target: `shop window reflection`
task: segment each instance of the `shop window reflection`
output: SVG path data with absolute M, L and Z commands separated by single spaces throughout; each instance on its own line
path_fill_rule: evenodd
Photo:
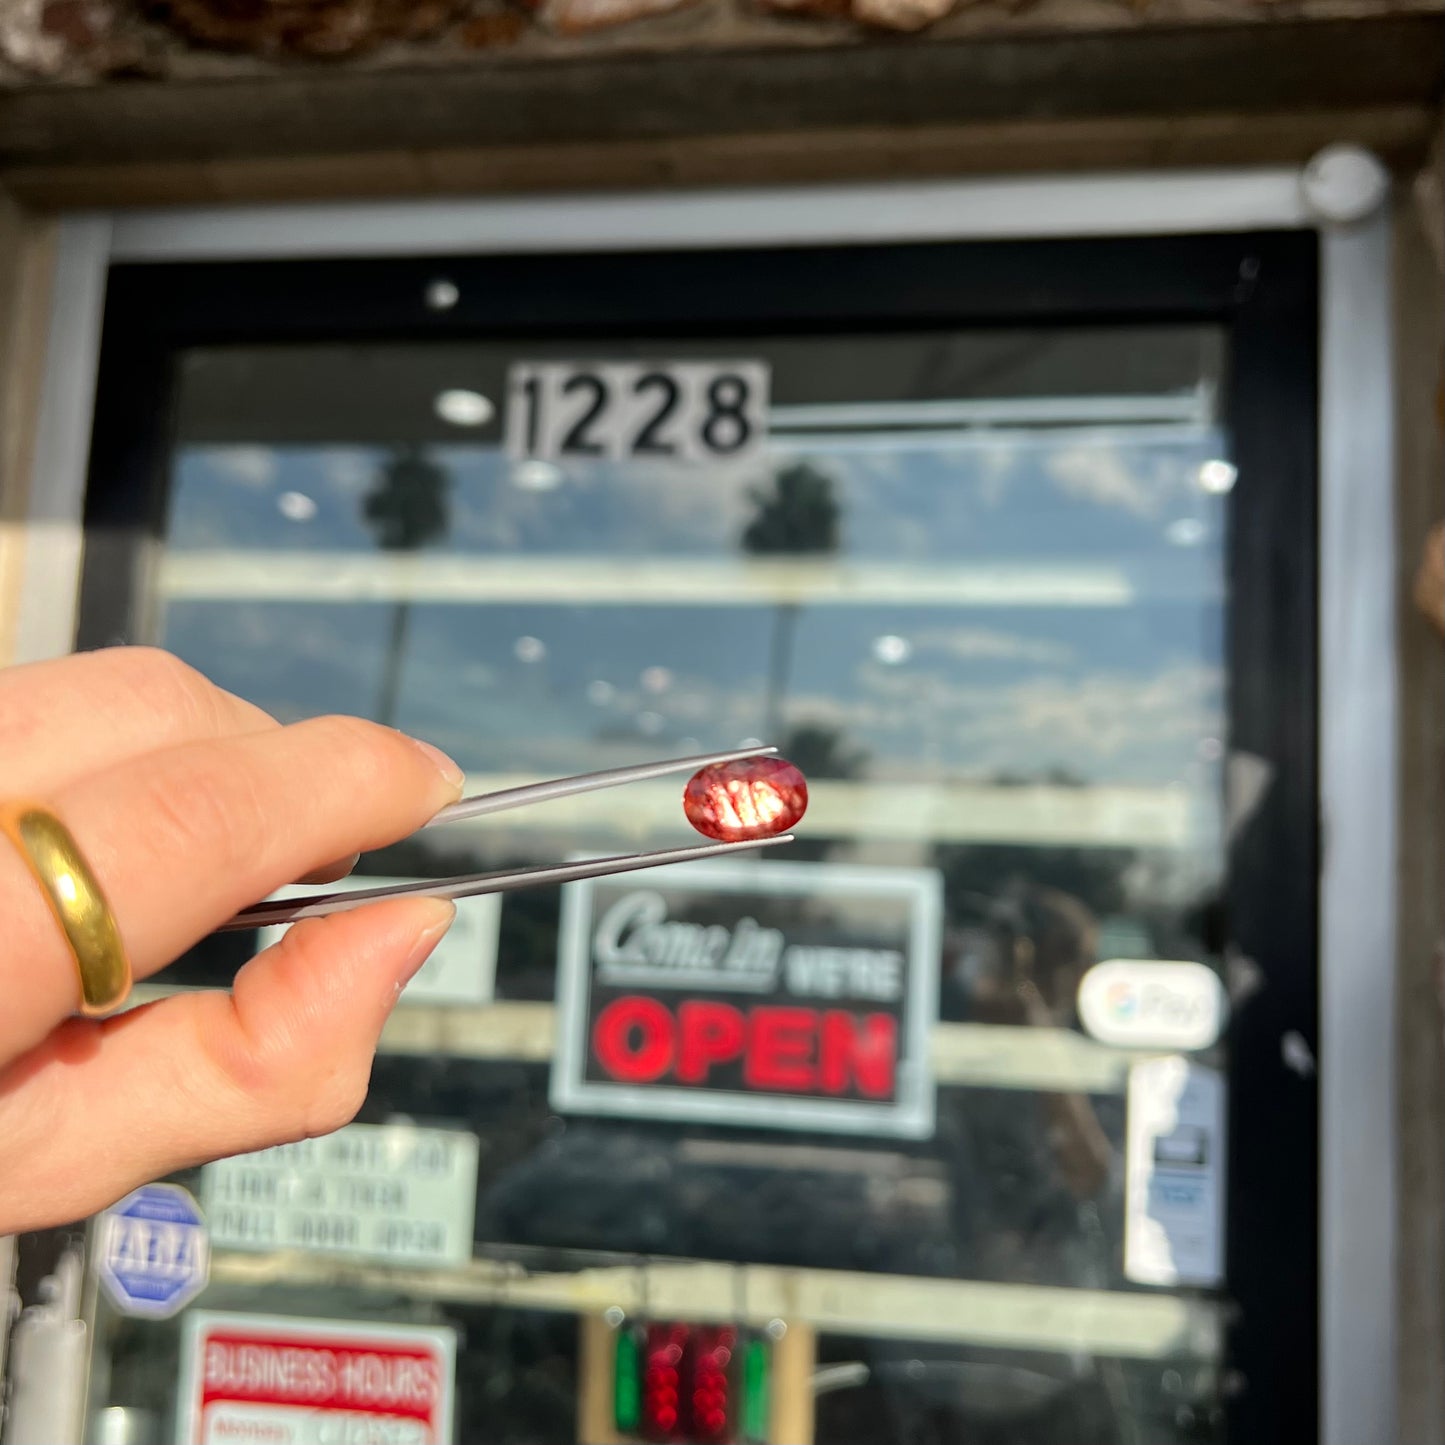
M 447 386 L 501 397 L 508 347 L 480 344 L 439 359 L 376 348 L 315 350 L 311 410 L 286 399 L 307 374 L 304 355 L 203 359 L 175 459 L 166 554 L 159 569 L 167 645 L 284 718 L 352 710 L 429 737 L 464 763 L 474 789 L 760 739 L 776 743 L 809 777 L 814 805 L 785 862 L 935 872 L 942 879 L 943 935 L 932 1039 L 937 1124 L 926 1138 L 568 1114 L 549 1102 L 549 1060 L 506 1051 L 507 1006 L 536 1005 L 555 1032 L 561 899 L 551 890 L 508 895 L 500 912 L 494 1002 L 436 1012 L 436 1046 L 381 1054 L 362 1121 L 443 1120 L 482 1140 L 474 1241 L 477 1261 L 506 1261 L 520 1281 L 593 1269 L 642 1273 L 658 1258 L 967 1285 L 1140 1294 L 1123 1275 L 1124 1065 L 1082 1033 L 1073 1004 L 1082 972 L 1105 957 L 1218 958 L 1219 931 L 1209 925 L 1223 857 L 1218 787 L 1225 749 L 1222 543 L 1229 441 L 1214 408 L 1219 338 L 1202 332 L 1160 341 L 1142 332 L 1073 336 L 781 339 L 755 343 L 772 356 L 778 403 L 773 446 L 759 461 L 708 468 L 506 458 L 491 416 L 463 436 L 433 406 Z M 818 1440 L 1029 1444 L 1211 1439 L 1213 1383 L 1177 1367 L 1167 1332 L 1132 1359 L 1076 1324 L 1093 1318 L 1029 1296 L 1016 1304 L 1051 1342 L 1039 1349 L 988 1347 L 989 1309 L 950 1342 L 821 1336 L 819 1367 Z M 570 1439 L 577 1365 L 574 1317 L 341 1291 L 328 1307 L 438 1313 L 466 1328 L 461 1438 Z M 407 839 L 364 860 L 377 876 L 418 877 L 527 866 L 573 851 L 657 846 L 683 828 L 677 786 L 630 789 L 624 814 L 585 801 Z M 249 940 L 208 941 L 177 973 L 186 982 L 225 982 Z M 702 900 L 687 920 L 727 925 L 728 903 Z M 315 1308 L 304 1288 L 281 1307 Z M 1131 385 L 1103 395 L 1111 369 Z

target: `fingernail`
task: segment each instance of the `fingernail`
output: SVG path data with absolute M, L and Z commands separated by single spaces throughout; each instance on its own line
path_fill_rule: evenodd
M 411 740 L 433 764 L 449 784 L 460 792 L 464 783 L 465 775 L 463 770 L 451 757 L 435 746 L 420 739 L 411 736 Z
M 425 963 L 453 922 L 456 911 L 455 904 L 446 899 L 426 899 L 425 901 L 435 913 L 434 921 L 418 934 L 411 950 L 398 973 L 398 993 L 412 979 Z

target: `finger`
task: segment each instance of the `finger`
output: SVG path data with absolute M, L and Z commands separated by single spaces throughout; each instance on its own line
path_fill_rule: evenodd
M 331 716 L 267 732 L 192 744 L 140 758 L 60 790 L 48 802 L 77 840 L 114 912 L 138 979 L 153 974 L 239 910 L 330 860 L 378 847 L 412 832 L 460 794 L 462 771 L 441 754 L 391 729 L 352 718 Z M 75 960 L 17 852 L 0 843 L 0 894 L 8 917 L 0 957 L 0 996 L 13 1003 L 0 1012 L 0 1062 L 33 1045 L 77 1005 Z
M 0 1076 L 0 1235 L 87 1217 L 142 1183 L 208 1160 L 331 1132 L 351 1119 L 365 1097 L 377 1037 L 398 995 L 446 931 L 455 909 L 442 899 L 396 899 L 297 925 L 238 973 L 233 992 L 179 995 L 103 1022 L 72 1020 Z
M 4 760 L 3 790 L 13 799 L 39 791 L 47 793 L 87 775 L 159 749 L 186 742 L 276 728 L 280 725 L 261 709 L 219 688 L 172 655 L 154 648 L 118 647 L 0 670 L 0 755 Z
M 353 852 L 347 857 L 310 870 L 297 881 L 308 884 L 320 884 L 334 882 L 346 877 L 350 874 L 360 859 L 360 852 Z

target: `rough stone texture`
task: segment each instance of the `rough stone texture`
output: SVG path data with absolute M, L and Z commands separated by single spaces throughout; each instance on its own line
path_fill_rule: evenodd
M 456 42 L 465 49 L 474 50 L 510 45 L 518 41 L 528 28 L 528 18 L 520 10 L 510 9 L 475 15 L 459 26 L 454 35 Z
M 45 24 L 45 8 L 41 0 L 9 0 L 9 4 L 0 8 L 0 55 L 22 71 L 43 75 L 53 74 L 60 69 L 67 57 L 68 48 L 60 38 L 47 32 Z
M 763 9 L 782 15 L 819 18 L 846 19 L 850 16 L 852 0 L 757 0 Z
M 196 44 L 275 55 L 290 53 L 319 57 L 348 56 L 390 40 L 424 39 L 435 35 L 466 9 L 464 0 L 166 0 L 148 7 L 157 20 Z M 51 0 L 51 10 L 74 0 Z
M 883 29 L 911 32 L 922 30 L 946 16 L 954 7 L 954 0 L 853 0 L 852 9 L 853 17 L 863 24 Z
M 184 74 L 190 56 L 209 53 L 248 56 L 274 64 L 296 59 L 319 61 L 351 59 L 389 46 L 400 54 L 425 43 L 450 45 L 459 51 L 506 42 L 527 25 L 522 9 L 474 0 L 0 0 L 0 61 L 8 63 L 10 83 L 37 78 L 76 82 L 128 75 L 168 77 Z
M 514 47 L 523 58 L 550 59 L 595 52 L 605 31 L 608 49 L 779 49 L 855 43 L 878 31 L 936 32 L 940 38 L 989 38 L 1068 33 L 1371 18 L 1442 13 L 1443 0 L 1080 0 L 0 0 L 0 85 L 77 84 L 131 77 L 182 80 L 293 75 L 301 64 L 400 70 L 465 63 L 479 51 Z
M 607 28 L 675 10 L 696 0 L 546 0 L 541 11 L 543 20 L 552 31 L 564 35 L 576 35 Z

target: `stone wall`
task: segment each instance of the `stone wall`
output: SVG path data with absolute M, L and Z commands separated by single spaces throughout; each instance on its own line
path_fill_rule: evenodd
M 293 74 L 298 68 L 328 65 L 368 70 L 463 65 L 480 54 L 546 60 L 602 51 L 761 50 L 856 45 L 923 31 L 938 39 L 988 38 L 1373 19 L 1441 14 L 1445 0 L 0 0 L 0 85 L 85 84 L 110 80 L 234 78 Z

